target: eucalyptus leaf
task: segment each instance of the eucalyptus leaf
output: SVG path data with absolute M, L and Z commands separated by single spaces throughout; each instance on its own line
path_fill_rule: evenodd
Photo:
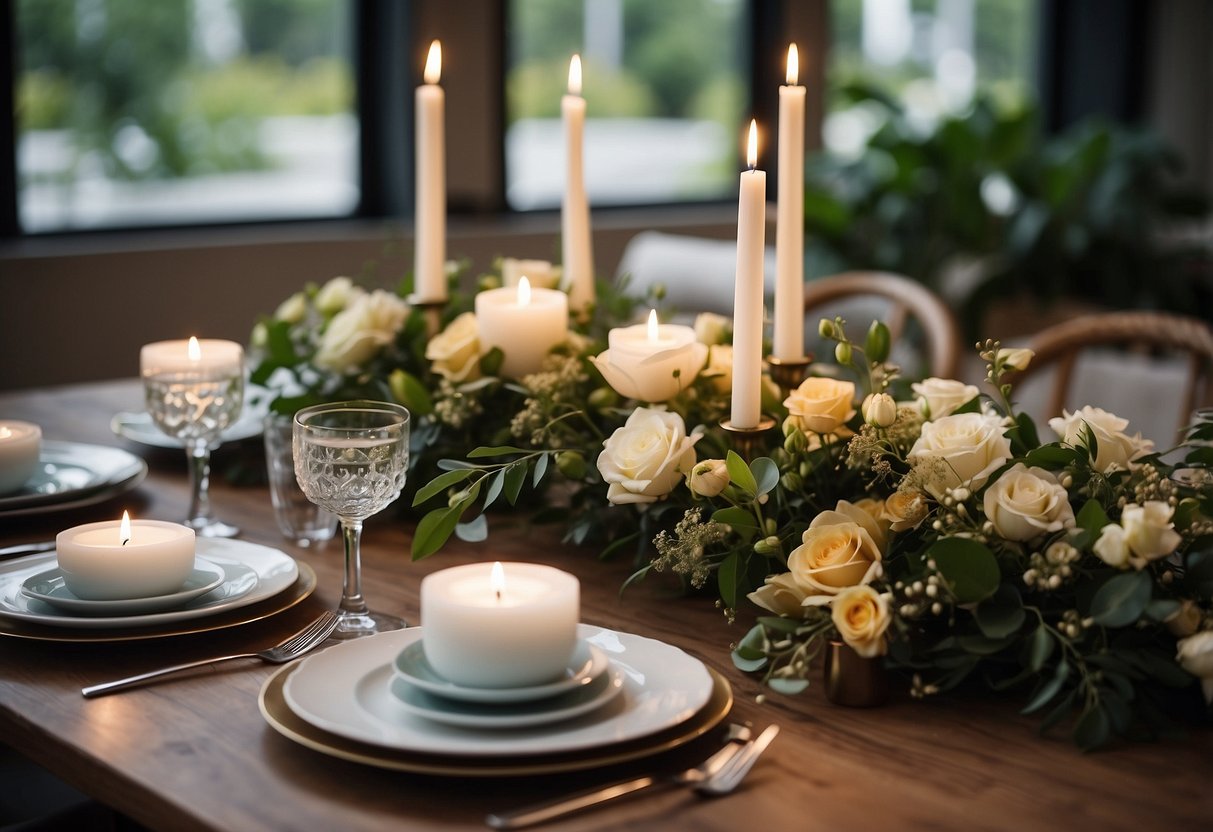
M 1033 631 L 1028 647 L 1028 666 L 1035 672 L 1039 672 L 1053 653 L 1055 642 L 1053 636 L 1046 627 L 1042 624 Z
M 474 473 L 473 469 L 461 468 L 442 473 L 418 490 L 414 497 L 412 504 L 414 507 L 420 505 L 449 488 L 465 480 Z
M 988 547 L 971 539 L 955 537 L 940 538 L 926 549 L 925 557 L 934 560 L 939 571 L 948 581 L 953 593 L 961 604 L 976 603 L 988 598 L 997 590 L 1000 580 L 1000 573 L 997 561 Z
M 466 455 L 469 459 L 509 455 L 524 454 L 528 451 L 511 446 L 505 445 L 500 446 L 481 446 L 473 449 Z
M 548 453 L 542 453 L 535 459 L 532 482 L 532 487 L 537 488 L 542 480 L 547 470 L 550 457 Z
M 515 505 L 526 478 L 527 466 L 523 461 L 516 461 L 505 467 L 505 474 L 504 493 L 510 505 Z
M 1108 743 L 1112 736 L 1110 719 L 1103 707 L 1097 705 L 1090 708 L 1081 715 L 1075 727 L 1073 736 L 1076 744 L 1085 751 L 1093 750 Z
M 1016 633 L 1021 627 L 1026 617 L 1018 590 L 1010 584 L 1001 584 L 993 595 L 978 604 L 974 611 L 975 620 L 984 635 L 992 639 L 1001 639 Z
M 488 538 L 488 527 L 487 520 L 483 514 L 480 514 L 471 521 L 464 523 L 458 523 L 455 527 L 455 533 L 458 538 L 467 542 L 481 542 Z
M 730 478 L 731 483 L 739 489 L 751 495 L 757 495 L 757 483 L 749 467 L 736 452 L 729 450 L 726 456 L 726 465 Z
M 756 483 L 756 494 L 760 495 L 769 493 L 778 485 L 780 477 L 779 469 L 775 462 L 767 457 L 760 457 L 751 462 L 750 469 Z
M 487 510 L 496 500 L 501 495 L 505 480 L 505 469 L 501 468 L 489 477 L 482 510 Z
M 718 510 L 712 514 L 712 521 L 728 525 L 744 542 L 749 542 L 760 532 L 754 517 L 750 512 L 735 506 Z
M 727 607 L 736 609 L 737 605 L 738 587 L 738 574 L 740 567 L 740 555 L 736 552 L 732 552 L 722 562 L 717 571 L 717 581 L 721 598 Z
M 1133 623 L 1141 617 L 1151 597 L 1152 583 L 1148 573 L 1134 571 L 1115 575 L 1099 588 L 1092 599 L 1090 613 L 1092 618 L 1101 625 L 1112 627 L 1122 627 Z
M 770 688 L 778 693 L 786 695 L 796 695 L 801 693 L 809 687 L 809 681 L 805 679 L 772 678 L 766 683 Z
M 1029 703 L 1020 713 L 1024 714 L 1031 714 L 1048 704 L 1061 690 L 1070 673 L 1070 665 L 1063 659 L 1058 663 L 1052 676 L 1041 684 Z
M 1098 501 L 1089 499 L 1081 508 L 1075 518 L 1078 526 L 1092 534 L 1092 540 L 1097 540 L 1103 527 L 1112 522 Z
M 413 536 L 411 551 L 412 560 L 416 561 L 426 558 L 438 551 L 447 541 L 453 532 L 466 505 L 461 503 L 455 506 L 433 510 L 422 517 Z

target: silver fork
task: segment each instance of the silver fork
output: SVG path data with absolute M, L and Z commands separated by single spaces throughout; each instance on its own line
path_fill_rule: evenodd
M 273 647 L 257 652 L 237 654 L 195 661 L 171 666 L 113 681 L 98 684 L 82 688 L 81 693 L 86 699 L 137 686 L 149 680 L 180 671 L 231 660 L 247 658 L 258 658 L 273 664 L 283 664 L 297 659 L 321 643 L 331 634 L 338 622 L 337 614 L 327 611 L 306 627 Z
M 779 726 L 772 723 L 755 740 L 746 744 L 742 749 L 714 773 L 699 782 L 695 783 L 693 787 L 698 793 L 715 796 L 728 794 L 736 788 L 763 752 L 779 732 Z

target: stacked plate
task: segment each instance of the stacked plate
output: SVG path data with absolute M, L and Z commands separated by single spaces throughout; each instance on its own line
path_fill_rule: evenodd
M 59 641 L 115 641 L 168 636 L 217 629 L 263 618 L 293 606 L 312 592 L 316 584 L 314 571 L 278 550 L 239 540 L 198 538 L 195 566 L 180 592 L 149 598 L 101 601 L 76 598 L 66 587 L 53 551 L 0 564 L 0 635 Z
M 502 690 L 459 687 L 440 677 L 425 660 L 422 628 L 389 632 L 337 645 L 277 672 L 261 689 L 261 712 L 274 729 L 297 742 L 327 754 L 385 768 L 441 774 L 496 776 L 575 770 L 647 756 L 690 741 L 718 724 L 731 709 L 732 695 L 726 680 L 680 649 L 639 636 L 581 624 L 579 647 L 563 679 L 543 686 Z
M 147 465 L 143 460 L 122 449 L 72 442 L 42 440 L 39 462 L 32 476 L 18 492 L 0 498 L 0 519 L 73 509 L 109 500 L 137 486 L 147 474 Z

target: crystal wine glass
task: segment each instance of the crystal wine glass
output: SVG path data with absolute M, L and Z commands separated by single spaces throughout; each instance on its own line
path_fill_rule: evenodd
M 218 446 L 222 432 L 238 419 L 243 405 L 245 371 L 242 346 L 232 341 L 191 339 L 187 341 L 163 341 L 145 345 L 141 350 L 140 361 L 147 410 L 159 430 L 183 443 L 190 467 L 191 499 L 186 524 L 202 537 L 234 537 L 240 530 L 213 518 L 209 497 L 210 456 L 212 447 Z
M 339 624 L 332 637 L 349 639 L 406 626 L 402 618 L 369 611 L 361 590 L 360 540 L 363 521 L 387 507 L 398 497 L 405 483 L 408 463 L 410 418 L 407 410 L 397 404 L 369 401 L 351 401 L 307 407 L 295 413 L 293 443 L 296 477 L 303 492 L 312 501 L 339 516 L 345 548 L 344 588 L 339 608 Z

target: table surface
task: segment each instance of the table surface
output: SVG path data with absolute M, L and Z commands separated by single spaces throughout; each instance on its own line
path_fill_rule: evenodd
M 488 542 L 456 543 L 423 563 L 409 561 L 410 523 L 391 511 L 368 520 L 364 537 L 364 588 L 371 606 L 417 620 L 419 580 L 430 571 L 461 563 L 494 559 L 546 562 L 580 576 L 584 622 L 653 637 L 682 648 L 726 676 L 737 698 L 729 721 L 780 725 L 783 731 L 736 793 L 708 800 L 688 791 L 666 788 L 547 825 L 554 829 L 643 828 L 713 830 L 810 828 L 1067 829 L 1209 828 L 1213 818 L 1213 734 L 1197 728 L 1176 739 L 1083 755 L 1063 735 L 1040 737 L 1034 718 L 1018 715 L 1023 698 L 953 695 L 915 702 L 896 678 L 891 703 L 872 710 L 829 705 L 817 683 L 796 698 L 770 694 L 760 703 L 757 681 L 732 667 L 728 648 L 748 627 L 747 611 L 731 626 L 707 597 L 677 597 L 669 584 L 651 580 L 618 595 L 632 565 L 625 560 L 600 561 L 593 551 L 562 546 L 555 530 L 530 529 L 506 516 L 496 517 Z M 657 768 L 673 770 L 707 756 L 719 734 L 658 757 L 594 771 L 525 778 L 466 779 L 393 772 L 337 760 L 296 745 L 270 728 L 258 713 L 258 689 L 277 668 L 253 662 L 220 666 L 174 681 L 93 700 L 82 699 L 80 686 L 174 662 L 270 645 L 339 599 L 342 561 L 337 540 L 322 550 L 297 549 L 280 538 L 264 487 L 234 487 L 215 476 L 212 487 L 214 513 L 243 529 L 242 539 L 276 547 L 311 565 L 320 579 L 316 593 L 301 605 L 273 618 L 224 631 L 122 644 L 66 644 L 0 637 L 0 739 L 78 788 L 148 827 L 163 830 L 410 829 L 483 828 L 484 814 Z M 114 412 L 140 406 L 137 383 L 123 381 L 0 394 L 0 416 L 38 422 L 47 438 L 120 445 L 107 426 Z M 127 506 L 143 517 L 176 520 L 185 514 L 188 488 L 183 453 L 130 446 L 147 458 L 152 472 L 139 489 L 112 503 L 70 513 L 0 519 L 0 546 L 48 538 L 68 525 L 108 518 Z M 216 455 L 217 468 L 237 449 L 223 448 Z

